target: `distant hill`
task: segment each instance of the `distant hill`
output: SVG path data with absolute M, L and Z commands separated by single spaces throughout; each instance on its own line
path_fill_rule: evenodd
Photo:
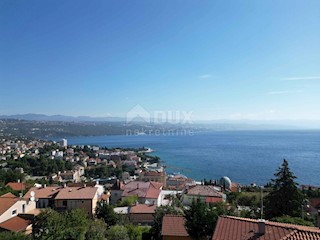
M 0 137 L 10 136 L 21 137 L 32 137 L 36 138 L 55 137 L 84 136 L 118 135 L 131 134 L 153 134 L 157 131 L 162 133 L 172 131 L 178 131 L 191 130 L 195 132 L 218 131 L 240 131 L 263 130 L 307 130 L 320 129 L 320 125 L 319 121 L 310 122 L 296 122 L 292 121 L 285 124 L 281 122 L 271 121 L 232 121 L 228 120 L 214 121 L 199 121 L 192 124 L 173 124 L 167 123 L 159 124 L 147 123 L 142 121 L 138 122 L 131 122 L 127 124 L 124 118 L 113 117 L 99 118 L 82 116 L 78 117 L 59 115 L 54 115 L 50 116 L 41 114 L 22 114 L 20 115 L 0 116 Z
M 124 118 L 116 117 L 99 117 L 81 116 L 73 117 L 75 116 L 55 115 L 50 115 L 38 114 L 28 113 L 30 114 L 26 114 L 6 115 L 0 115 L 0 119 L 15 119 L 19 120 L 40 121 L 53 121 L 74 122 L 118 122 L 125 121 L 125 119 Z

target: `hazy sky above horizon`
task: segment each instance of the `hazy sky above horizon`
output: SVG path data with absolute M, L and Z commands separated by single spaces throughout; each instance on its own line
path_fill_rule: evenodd
M 46 0 L 1 0 L 0 5 L 0 115 L 9 114 L 30 113 L 101 116 L 125 116 L 130 109 L 138 104 L 149 111 L 193 111 L 193 119 L 231 119 L 272 120 L 304 119 L 320 120 L 320 1 L 300 1 L 286 0 L 282 1 L 170 0 L 155 1 L 145 0 L 134 1 L 104 0 L 83 1 L 79 0 L 50 1 Z

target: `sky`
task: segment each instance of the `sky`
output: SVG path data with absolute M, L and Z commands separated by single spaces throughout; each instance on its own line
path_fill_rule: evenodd
M 58 114 L 73 116 L 115 116 L 124 117 L 137 104 L 150 112 L 161 111 L 192 112 L 193 119 L 204 120 L 224 119 L 229 120 L 320 120 L 320 1 L 316 0 L 251 1 L 207 0 L 121 0 L 94 0 L 90 1 L 76 0 L 1 0 L 0 8 L 0 115 L 35 113 L 51 115 Z

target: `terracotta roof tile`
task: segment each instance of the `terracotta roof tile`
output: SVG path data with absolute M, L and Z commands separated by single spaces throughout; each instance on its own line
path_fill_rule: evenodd
M 148 214 L 153 214 L 155 212 L 156 206 L 156 205 L 141 204 L 137 204 L 137 205 L 131 207 L 130 210 L 131 215 L 132 213 L 135 214 L 139 213 Z
M 96 187 L 79 187 L 81 188 L 75 187 L 65 187 L 60 190 L 55 198 L 56 199 L 93 199 L 96 195 L 98 188 Z
M 1 196 L 0 197 L 0 215 L 1 215 L 5 212 L 19 200 L 20 199 L 11 193 L 7 193 Z
M 10 182 L 5 185 L 7 186 L 14 190 L 15 191 L 22 191 L 26 189 L 26 187 L 25 183 L 19 182 Z
M 22 232 L 26 230 L 28 226 L 32 224 L 31 220 L 27 220 L 18 216 L 16 216 L 4 222 L 0 223 L 0 228 L 11 231 L 20 232 Z
M 255 239 L 256 234 L 258 231 L 258 220 L 243 218 L 227 216 L 219 217 L 218 221 L 212 240 L 248 240 Z M 276 222 L 266 221 L 265 224 L 265 234 L 261 236 L 257 239 L 262 240 L 316 240 L 320 239 L 320 229 L 312 227 L 303 226 Z
M 46 187 L 39 187 L 41 188 L 34 187 L 30 188 L 28 192 L 25 194 L 24 198 L 30 198 L 31 196 L 30 194 L 32 191 L 35 192 L 35 198 L 37 199 L 46 198 L 44 199 L 54 198 L 55 196 L 63 187 L 55 186 L 56 187 L 48 186 Z
M 163 217 L 162 226 L 162 230 L 161 235 L 164 236 L 170 236 L 185 237 L 189 236 L 185 227 L 185 218 L 182 216 L 170 215 L 166 215 Z
M 210 196 L 211 197 L 222 197 L 221 193 L 214 189 L 214 186 L 208 185 L 194 185 L 196 186 L 191 187 L 187 190 L 187 194 L 190 195 Z
M 157 182 L 146 182 L 138 181 L 134 181 L 129 183 L 124 186 L 124 191 L 122 194 L 123 197 L 132 196 L 137 196 L 143 198 L 158 198 L 161 192 L 162 184 Z

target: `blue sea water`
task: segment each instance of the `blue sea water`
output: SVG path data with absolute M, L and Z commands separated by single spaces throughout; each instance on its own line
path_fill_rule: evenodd
M 254 182 L 258 184 L 265 184 L 272 178 L 276 170 L 281 164 L 284 158 L 288 160 L 291 169 L 297 177 L 297 182 L 303 184 L 320 185 L 320 131 L 216 131 L 214 132 L 196 133 L 192 136 L 158 136 L 152 135 L 130 136 L 106 136 L 76 137 L 68 138 L 68 144 L 83 144 L 96 145 L 110 147 L 150 147 L 156 151 L 152 154 L 159 156 L 164 161 L 167 168 L 167 173 L 174 172 L 180 172 L 192 178 L 199 180 L 204 178 L 209 179 L 217 179 L 223 176 L 229 176 L 232 181 L 238 182 L 244 184 L 249 184 Z

